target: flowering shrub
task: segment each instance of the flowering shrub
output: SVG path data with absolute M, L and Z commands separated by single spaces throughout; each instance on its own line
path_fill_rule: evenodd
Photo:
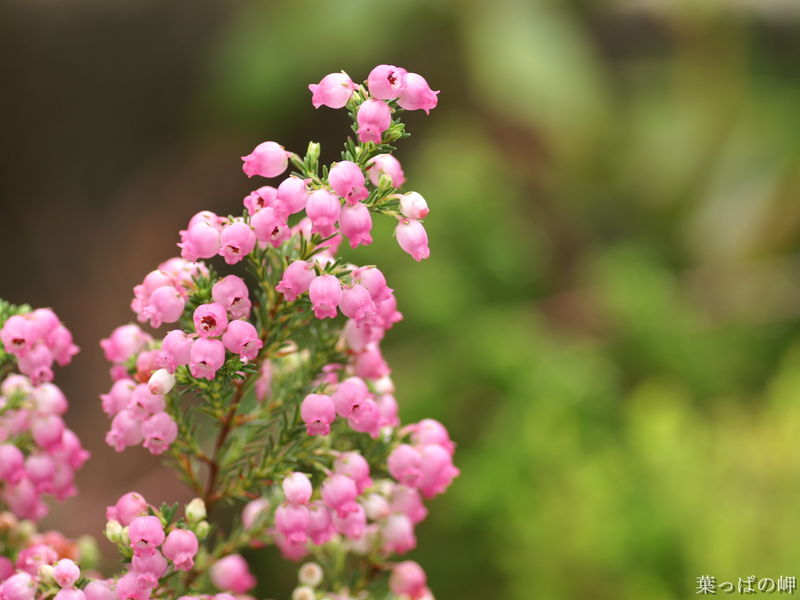
M 452 461 L 454 445 L 443 425 L 430 419 L 403 426 L 399 421 L 394 385 L 379 346 L 385 334 L 401 318 L 393 290 L 377 266 L 348 264 L 337 253 L 345 238 L 352 248 L 371 244 L 372 214 L 396 218 L 395 235 L 400 248 L 418 261 L 430 256 L 423 220 L 429 212 L 425 199 L 416 192 L 399 193 L 406 180 L 391 144 L 407 136 L 399 117 L 403 110 L 432 110 L 438 99 L 423 77 L 391 65 L 379 65 L 360 86 L 343 73 L 332 73 L 310 87 L 314 107 L 348 108 L 356 139 L 347 138 L 341 160 L 325 167 L 319 164 L 320 145 L 311 142 L 304 157 L 288 151 L 274 141 L 263 142 L 242 159 L 246 176 L 273 178 L 295 169 L 275 187 L 265 184 L 246 196 L 242 215 L 223 217 L 208 211 L 197 212 L 180 233 L 180 256 L 166 260 L 134 287 L 131 307 L 140 323 L 168 331 L 150 335 L 137 324 L 120 325 L 100 344 L 110 364 L 111 387 L 100 399 L 111 421 L 105 440 L 119 452 L 137 444 L 165 458 L 198 497 L 186 506 L 152 506 L 137 492 L 126 493 L 107 512 L 106 537 L 117 546 L 126 568 L 107 580 L 92 571 L 92 545 L 72 543 L 55 534 L 40 535 L 14 521 L 17 517 L 34 521 L 44 515 L 43 493 L 63 498 L 73 493 L 72 476 L 88 456 L 60 419 L 67 402 L 52 382 L 51 362 L 66 364 L 77 350 L 68 331 L 50 311 L 2 306 L 2 367 L 17 365 L 21 373 L 4 378 L 0 406 L 0 479 L 8 511 L 0 528 L 0 600 L 73 599 L 245 598 L 256 582 L 240 550 L 274 543 L 288 560 L 304 562 L 292 599 L 432 598 L 423 569 L 415 562 L 392 560 L 416 547 L 415 526 L 428 515 L 423 501 L 444 492 L 458 472 Z M 209 516 L 222 504 L 240 506 L 240 518 L 230 527 L 218 525 Z M 237 271 L 225 275 L 205 261 L 218 256 Z

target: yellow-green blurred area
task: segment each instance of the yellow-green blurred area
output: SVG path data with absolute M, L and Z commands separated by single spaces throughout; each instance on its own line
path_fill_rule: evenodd
M 741 577 L 800 576 L 800 4 L 792 0 L 617 0 L 576 2 L 521 0 L 295 0 L 283 2 L 0 2 L 4 136 L 2 249 L 7 256 L 2 295 L 58 308 L 69 325 L 83 331 L 84 364 L 103 369 L 94 340 L 128 318 L 129 288 L 173 249 L 177 231 L 196 210 L 240 211 L 240 199 L 254 184 L 240 176 L 238 156 L 268 138 L 301 152 L 309 138 L 321 141 L 325 160 L 335 160 L 348 127 L 345 113 L 311 107 L 307 85 L 340 68 L 359 80 L 377 63 L 399 64 L 422 74 L 442 94 L 432 115 L 408 114 L 409 137 L 398 150 L 411 188 L 427 197 L 432 258 L 417 265 L 394 244 L 391 222 L 375 221 L 375 245 L 348 254 L 355 262 L 379 264 L 396 291 L 405 319 L 385 340 L 404 421 L 434 416 L 451 429 L 462 474 L 447 494 L 433 501 L 411 557 L 424 564 L 437 599 L 672 599 L 695 597 L 698 575 L 736 582 Z M 105 374 L 66 377 L 85 417 L 84 440 L 106 427 L 96 401 Z M 277 559 L 263 568 L 262 596 L 287 595 L 295 569 Z M 98 507 L 114 502 L 89 475 L 82 483 Z M 95 440 L 95 458 L 118 467 L 132 457 L 114 455 Z M 86 302 L 96 305 L 95 319 L 87 326 Z

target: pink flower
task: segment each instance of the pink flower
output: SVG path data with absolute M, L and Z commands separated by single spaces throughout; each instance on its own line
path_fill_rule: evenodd
M 354 406 L 349 418 L 348 423 L 352 429 L 359 432 L 368 433 L 374 438 L 377 437 L 380 426 L 380 413 L 377 404 L 371 398 L 367 398 L 360 403 Z
M 377 65 L 368 75 L 367 83 L 371 96 L 377 99 L 388 100 L 397 98 L 406 85 L 407 70 L 392 65 Z
M 358 323 L 374 315 L 376 310 L 373 300 L 367 288 L 359 284 L 348 287 L 344 287 L 339 305 L 343 314 Z
M 164 410 L 165 406 L 163 395 L 159 394 L 154 394 L 150 392 L 148 385 L 144 384 L 138 384 L 134 389 L 126 409 L 134 413 L 137 417 L 144 418 L 154 413 Z
M 311 483 L 307 475 L 299 472 L 292 472 L 283 479 L 282 488 L 285 495 L 286 501 L 292 504 L 307 504 L 311 497 L 313 491 Z
M 37 585 L 29 573 L 18 573 L 13 575 L 0 584 L 0 597 L 4 600 L 33 600 L 36 594 Z
M 304 399 L 301 406 L 301 417 L 307 428 L 308 435 L 328 435 L 330 432 L 330 426 L 335 419 L 336 415 L 334 403 L 330 396 L 319 394 L 309 394 Z
M 270 503 L 268 499 L 264 498 L 259 498 L 249 502 L 244 508 L 242 512 L 242 523 L 245 529 L 248 530 L 252 528 L 260 518 L 260 517 L 268 512 L 270 507 Z
M 356 451 L 345 452 L 338 456 L 334 462 L 334 473 L 346 475 L 350 477 L 356 482 L 357 490 L 359 494 L 363 493 L 365 489 L 372 485 L 372 480 L 370 477 L 370 468 L 368 463 L 360 453 Z
M 335 532 L 332 523 L 331 514 L 328 508 L 321 502 L 317 501 L 310 504 L 309 509 L 309 523 L 307 532 L 313 543 L 319 545 L 326 543 L 332 536 Z
M 391 154 L 381 154 L 374 157 L 367 163 L 366 170 L 368 177 L 375 187 L 379 186 L 381 175 L 385 174 L 389 176 L 392 186 L 396 188 L 401 187 L 405 182 L 405 176 L 400 162 Z
M 346 205 L 342 208 L 339 223 L 341 232 L 349 241 L 352 248 L 355 248 L 360 245 L 368 245 L 372 243 L 372 238 L 370 234 L 372 227 L 372 219 L 368 208 L 363 203 L 357 203 L 354 205 Z
M 198 378 L 213 379 L 217 371 L 224 364 L 225 358 L 225 347 L 221 341 L 204 338 L 197 338 L 192 345 L 190 355 L 190 371 L 193 377 Z
M 59 365 L 65 366 L 71 362 L 72 357 L 79 352 L 79 347 L 73 343 L 73 337 L 69 329 L 62 325 L 58 325 L 55 329 L 53 329 L 47 337 L 46 342 Z
M 282 293 L 287 301 L 294 301 L 299 295 L 308 291 L 310 285 L 316 277 L 316 273 L 314 269 L 308 262 L 300 260 L 296 260 L 289 265 L 285 271 L 281 280 L 275 289 Z
M 103 350 L 108 361 L 116 363 L 124 363 L 132 356 L 142 350 L 147 343 L 151 341 L 151 337 L 141 330 L 140 326 L 133 324 L 128 324 L 116 328 L 109 337 L 100 341 L 100 345 Z
M 381 527 L 381 531 L 384 541 L 384 552 L 391 553 L 403 554 L 416 547 L 417 541 L 414 532 L 414 525 L 406 514 L 392 514 L 386 520 Z
M 120 577 L 116 584 L 116 593 L 115 598 L 118 600 L 148 600 L 151 595 L 151 588 L 142 585 L 141 577 L 137 573 L 132 571 Z
M 377 398 L 378 409 L 380 414 L 380 427 L 395 427 L 399 425 L 398 410 L 397 402 L 394 396 L 390 394 L 383 394 Z
M 382 140 L 382 134 L 388 129 L 391 124 L 391 111 L 388 105 L 383 100 L 368 99 L 361 104 L 358 110 L 357 116 L 358 130 L 358 138 L 362 143 L 371 142 L 376 144 L 380 144 Z
M 308 87 L 312 94 L 312 105 L 317 108 L 324 105 L 336 109 L 344 107 L 350 99 L 356 86 L 345 72 L 327 74 L 318 84 L 310 84 Z
M 400 198 L 400 208 L 403 215 L 410 219 L 423 219 L 428 215 L 429 211 L 428 205 L 423 196 L 416 192 L 411 191 L 401 195 Z
M 354 282 L 361 284 L 369 291 L 370 295 L 375 303 L 379 304 L 386 300 L 392 296 L 392 289 L 388 287 L 385 277 L 381 271 L 376 267 L 362 267 L 353 271 L 353 278 Z
M 341 296 L 341 283 L 337 277 L 330 275 L 320 275 L 313 280 L 309 287 L 309 295 L 312 303 L 315 316 L 320 319 L 327 318 L 335 318 L 337 314 L 337 309 Z
M 181 242 L 177 244 L 181 249 L 181 257 L 187 260 L 195 261 L 201 258 L 210 258 L 214 256 L 218 253 L 220 246 L 219 232 L 217 228 L 203 221 L 190 226 L 185 230 L 180 231 Z
M 86 596 L 82 590 L 75 588 L 64 588 L 59 590 L 53 598 L 53 600 L 86 600 Z
M 440 92 L 431 90 L 426 80 L 421 76 L 415 73 L 408 73 L 405 79 L 405 86 L 398 96 L 398 105 L 405 110 L 424 110 L 428 115 L 430 110 L 436 107 L 438 102 L 437 94 Z
M 288 166 L 288 158 L 290 155 L 282 146 L 275 142 L 271 141 L 260 143 L 249 155 L 241 157 L 244 163 L 242 168 L 245 174 L 249 177 L 256 175 L 264 177 L 274 177 L 284 172 Z
M 422 461 L 421 466 L 421 478 L 416 486 L 425 498 L 431 498 L 444 492 L 453 480 L 461 472 L 452 464 L 452 456 L 444 447 L 434 444 L 422 446 L 420 453 Z
M 332 166 L 329 172 L 328 178 L 328 182 L 332 189 L 340 196 L 346 199 L 349 204 L 353 204 L 367 198 L 369 194 L 365 186 L 365 178 L 363 173 L 358 165 L 350 161 L 339 161 Z
M 404 219 L 398 223 L 395 233 L 398 243 L 403 250 L 412 256 L 415 260 L 420 261 L 429 257 L 430 253 L 426 231 L 420 221 L 413 219 Z
M 168 567 L 167 561 L 160 552 L 154 550 L 153 554 L 133 556 L 131 563 L 132 571 L 137 577 L 137 582 L 140 588 L 147 589 L 156 587 L 160 578 L 164 575 Z
M 260 242 L 268 242 L 277 247 L 286 238 L 289 231 L 286 222 L 286 215 L 279 215 L 277 208 L 269 206 L 259 210 L 252 216 L 250 222 L 255 232 L 256 238 Z
M 446 427 L 439 422 L 433 419 L 428 418 L 405 428 L 411 432 L 411 438 L 414 444 L 421 445 L 435 444 L 442 447 L 452 456 L 455 449 L 455 445 L 451 440 Z
M 257 211 L 268 206 L 273 206 L 277 197 L 277 189 L 272 186 L 263 186 L 249 194 L 244 198 L 243 203 L 250 215 L 254 215 Z
M 17 569 L 31 575 L 37 575 L 40 568 L 44 565 L 52 565 L 59 559 L 54 549 L 47 545 L 41 543 L 37 543 L 20 551 L 16 560 L 16 565 Z
M 222 337 L 222 341 L 226 349 L 235 354 L 239 354 L 242 361 L 249 361 L 253 360 L 257 357 L 259 350 L 263 347 L 263 343 L 259 337 L 256 328 L 248 322 L 240 320 L 235 320 L 229 324 L 226 332 Z
M 255 586 L 256 582 L 244 558 L 238 554 L 231 554 L 219 560 L 213 564 L 210 570 L 211 579 L 215 587 L 238 594 L 243 594 Z
M 193 319 L 196 331 L 201 337 L 216 337 L 222 335 L 226 329 L 228 324 L 227 312 L 224 306 L 216 302 L 198 306 L 193 315 Z
M 27 319 L 20 315 L 13 315 L 7 319 L 0 333 L 0 339 L 2 339 L 6 352 L 13 354 L 18 357 L 24 355 L 32 346 L 36 341 L 36 334 L 35 330 Z
M 55 449 L 61 442 L 65 426 L 64 422 L 61 417 L 54 415 L 49 415 L 41 417 L 35 418 L 31 427 L 31 433 L 36 444 L 43 449 Z
M 244 281 L 239 277 L 235 275 L 228 275 L 215 283 L 212 288 L 212 297 L 215 302 L 221 304 L 230 314 L 233 319 L 238 319 L 245 318 L 249 315 L 251 308 L 251 302 L 249 299 L 249 291 Z
M 324 189 L 318 189 L 311 193 L 308 197 L 306 205 L 306 212 L 312 223 L 312 232 L 317 233 L 324 237 L 329 236 L 336 232 L 335 223 L 339 218 L 341 207 L 339 199 L 336 195 L 329 191 Z
M 368 344 L 364 350 L 356 355 L 354 363 L 355 374 L 366 379 L 378 379 L 390 374 L 391 370 L 386 362 L 383 358 L 378 344 L 373 342 Z
M 344 418 L 348 418 L 352 415 L 353 408 L 363 402 L 369 395 L 369 389 L 363 380 L 358 377 L 351 377 L 341 382 L 332 396 L 337 413 Z
M 422 521 L 426 518 L 428 511 L 425 507 L 418 491 L 412 487 L 408 487 L 403 485 L 396 485 L 392 487 L 389 500 L 391 512 L 402 513 L 408 516 L 412 523 L 416 524 Z
M 124 526 L 129 526 L 135 517 L 145 514 L 148 508 L 148 504 L 142 495 L 136 492 L 129 492 L 120 497 L 115 505 L 107 508 L 105 517 L 109 520 L 115 520 Z
M 181 330 L 172 330 L 164 337 L 161 347 L 161 351 L 157 358 L 157 365 L 162 368 L 165 368 L 173 372 L 177 366 L 189 364 L 190 354 L 193 339 L 189 337 Z
M 43 343 L 37 343 L 27 352 L 23 355 L 17 358 L 17 363 L 20 371 L 24 374 L 28 376 L 35 385 L 52 380 L 53 374 L 51 367 L 53 362 L 53 356 L 49 349 Z
M 0 445 L 0 479 L 13 484 L 18 482 L 25 476 L 24 463 L 25 457 L 21 450 L 14 445 L 6 443 Z
M 337 531 L 349 539 L 354 540 L 360 540 L 363 536 L 367 525 L 366 518 L 366 514 L 363 507 L 357 503 L 353 503 L 353 508 L 346 513 L 336 512 L 332 515 L 332 521 Z
M 198 540 L 193 532 L 185 529 L 176 528 L 169 533 L 163 545 L 162 550 L 165 556 L 173 562 L 176 570 L 189 571 L 194 565 L 194 558 L 198 551 Z
M 141 430 L 142 421 L 141 418 L 129 410 L 125 409 L 116 414 L 113 419 L 111 424 L 111 428 L 107 433 L 105 439 L 107 444 L 114 447 L 117 452 L 122 452 L 125 447 L 138 445 L 142 441 L 143 437 Z
M 152 455 L 159 455 L 166 451 L 175 440 L 177 438 L 178 428 L 175 422 L 170 415 L 165 412 L 159 412 L 145 420 L 141 428 L 144 439 L 143 446 L 149 450 Z
M 54 569 L 53 576 L 57 584 L 61 587 L 72 587 L 80 576 L 80 570 L 76 564 L 71 560 L 66 558 L 60 560 L 55 564 Z
M 95 580 L 89 582 L 83 591 L 87 600 L 117 600 L 117 596 L 105 582 Z
M 392 592 L 397 595 L 406 595 L 414 599 L 418 599 L 429 593 L 426 583 L 427 582 L 425 573 L 418 563 L 411 561 L 405 561 L 395 565 L 390 576 L 390 588 Z
M 321 492 L 322 500 L 331 510 L 336 512 L 340 517 L 344 518 L 350 513 L 358 510 L 358 505 L 355 501 L 358 494 L 356 484 L 354 480 L 347 476 L 339 474 L 334 474 L 323 482 Z
M 224 259 L 227 264 L 235 264 L 239 262 L 254 249 L 256 241 L 256 236 L 250 226 L 240 221 L 236 221 L 224 227 L 220 235 L 220 242 L 221 246 L 219 253 Z
M 149 556 L 156 552 L 156 548 L 164 542 L 165 538 L 163 527 L 160 520 L 154 516 L 140 516 L 133 519 L 129 526 L 128 533 L 131 547 L 135 556 Z
M 309 194 L 307 184 L 309 180 L 304 179 L 294 176 L 290 176 L 282 182 L 278 187 L 276 204 L 274 208 L 276 214 L 283 217 L 297 213 L 301 211 L 305 208 L 307 199 Z
M 304 505 L 285 502 L 278 507 L 275 513 L 275 526 L 278 531 L 285 536 L 288 541 L 294 543 L 301 543 L 306 541 L 309 522 L 308 508 Z
M 411 487 L 417 487 L 422 475 L 422 457 L 419 451 L 415 448 L 406 444 L 401 444 L 390 453 L 387 462 L 388 470 L 392 477 L 402 484 Z

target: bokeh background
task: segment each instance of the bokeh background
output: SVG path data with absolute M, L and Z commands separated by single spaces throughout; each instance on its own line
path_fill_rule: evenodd
M 438 599 L 666 599 L 695 597 L 696 577 L 800 576 L 800 112 L 800 5 L 793 0 L 366 0 L 253 2 L 212 0 L 0 0 L 0 249 L 3 255 L 0 295 L 12 301 L 53 306 L 75 333 L 83 352 L 57 379 L 72 400 L 69 422 L 95 454 L 78 479 L 82 495 L 55 509 L 48 522 L 74 535 L 102 531 L 104 507 L 134 487 L 153 501 L 187 499 L 186 492 L 140 448 L 118 456 L 101 441 L 108 424 L 96 397 L 109 383 L 97 340 L 128 319 L 132 285 L 176 248 L 177 230 L 200 208 L 235 213 L 252 185 L 241 173 L 239 156 L 267 138 L 302 152 L 309 138 L 323 142 L 323 159 L 335 160 L 348 125 L 344 113 L 311 107 L 307 84 L 341 68 L 360 79 L 377 63 L 398 64 L 423 74 L 442 94 L 433 114 L 409 114 L 410 137 L 398 150 L 412 188 L 429 199 L 432 258 L 417 265 L 394 244 L 389 223 L 377 223 L 376 243 L 357 256 L 386 270 L 406 318 L 385 341 L 405 420 L 434 416 L 451 427 L 463 476 L 434 505 L 412 556 L 425 565 Z M 286 597 L 295 569 L 269 553 L 251 557 L 263 575 L 262 596 Z

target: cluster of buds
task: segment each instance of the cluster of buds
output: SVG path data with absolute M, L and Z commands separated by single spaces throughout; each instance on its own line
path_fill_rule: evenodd
M 11 370 L 16 366 L 25 374 L 9 373 L 0 384 L 0 499 L 20 518 L 38 520 L 47 514 L 48 508 L 42 497 L 50 495 L 61 501 L 75 494 L 74 476 L 89 457 L 75 433 L 66 427 L 63 417 L 69 406 L 66 397 L 59 387 L 52 383 L 52 359 L 66 365 L 77 351 L 69 331 L 50 309 L 38 309 L 28 313 L 3 305 L 10 312 L 18 312 L 6 318 L 0 331 L 6 354 L 0 353 L 0 365 Z

